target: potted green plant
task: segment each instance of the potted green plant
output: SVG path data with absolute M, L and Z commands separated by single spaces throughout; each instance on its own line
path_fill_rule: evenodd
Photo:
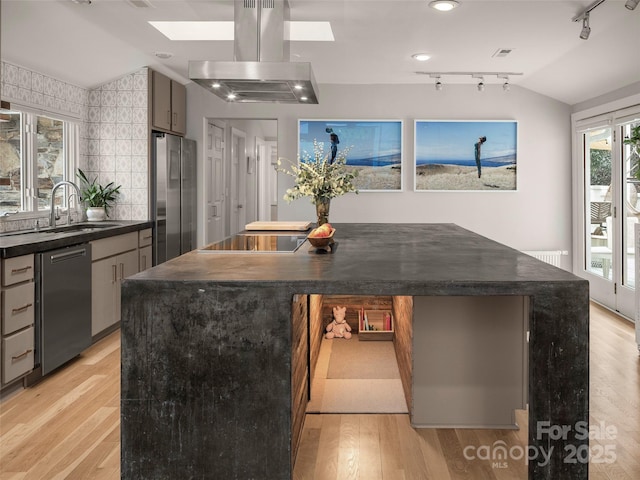
M 90 221 L 100 221 L 105 219 L 109 214 L 109 210 L 112 206 L 120 192 L 121 185 L 115 186 L 113 181 L 104 186 L 100 185 L 97 181 L 97 176 L 90 181 L 86 175 L 79 167 L 77 175 L 81 183 L 81 201 L 87 205 L 87 219 Z

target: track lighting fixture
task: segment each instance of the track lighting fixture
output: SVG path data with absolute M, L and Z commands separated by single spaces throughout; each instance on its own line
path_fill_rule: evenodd
M 446 76 L 468 76 L 478 80 L 477 88 L 480 92 L 485 91 L 485 77 L 492 77 L 494 76 L 500 79 L 504 80 L 502 87 L 505 92 L 510 91 L 509 76 L 518 76 L 523 75 L 523 73 L 517 72 L 431 72 L 419 71 L 415 74 L 427 75 L 431 78 L 435 79 L 435 88 L 438 92 L 443 89 L 443 85 L 441 81 L 441 77 Z
M 506 92 L 510 91 L 510 87 L 508 75 L 497 75 L 498 78 L 503 79 L 504 79 L 504 82 L 502 87 L 505 92 Z
M 581 39 L 586 40 L 589 38 L 591 30 L 589 22 L 590 12 L 603 3 L 606 0 L 596 0 L 582 11 L 581 13 L 573 17 L 572 21 L 577 22 L 582 21 L 582 29 L 579 35 Z
M 431 75 L 431 78 L 435 78 L 436 79 L 435 86 L 436 91 L 440 91 L 443 89 L 443 85 L 440 80 L 440 75 Z
M 589 14 L 590 13 L 586 12 L 583 18 L 583 24 L 582 29 L 580 34 L 580 38 L 584 40 L 586 40 L 590 37 L 591 29 L 589 23 Z
M 479 92 L 483 92 L 485 89 L 484 78 L 483 74 L 472 74 L 472 78 L 475 78 L 479 80 L 478 84 L 477 85 L 477 89 Z
M 442 75 L 438 74 L 429 74 L 430 78 L 434 78 L 436 81 L 434 85 L 436 90 L 436 91 L 440 91 L 443 89 L 443 85 L 440 79 Z
M 630 10 L 634 10 L 638 5 L 640 2 L 640 0 L 627 0 L 625 4 L 625 7 Z

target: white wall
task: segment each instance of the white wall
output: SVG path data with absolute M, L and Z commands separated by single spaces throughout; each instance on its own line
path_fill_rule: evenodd
M 510 246 L 523 250 L 571 250 L 571 159 L 570 106 L 513 85 L 510 92 L 503 92 L 501 85 L 488 85 L 485 92 L 478 92 L 474 85 L 447 85 L 443 91 L 436 92 L 432 85 L 320 85 L 320 105 L 248 104 L 228 104 L 196 84 L 188 84 L 188 107 L 187 136 L 202 142 L 205 118 L 254 118 L 277 119 L 279 156 L 294 160 L 297 155 L 297 119 L 400 119 L 404 121 L 403 150 L 403 192 L 349 194 L 332 201 L 330 220 L 336 222 L 428 223 L 433 222 L 452 222 Z M 518 120 L 518 190 L 514 192 L 413 192 L 413 123 L 414 119 L 487 120 Z M 306 199 L 299 199 L 290 204 L 280 200 L 278 220 L 315 220 L 314 208 Z M 291 177 L 281 175 L 279 179 L 280 198 L 291 182 Z

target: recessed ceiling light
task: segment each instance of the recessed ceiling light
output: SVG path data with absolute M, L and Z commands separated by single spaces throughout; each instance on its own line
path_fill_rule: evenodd
M 154 52 L 154 55 L 159 58 L 163 59 L 167 59 L 172 57 L 173 55 L 172 53 L 168 52 Z
M 295 90 L 302 90 L 303 88 L 303 86 L 298 84 L 297 83 L 294 87 Z
M 221 84 L 217 82 L 213 82 L 215 83 L 212 83 L 211 87 L 216 89 L 221 87 Z
M 227 98 L 230 100 L 232 100 L 236 98 L 236 95 L 232 93 L 231 93 L 227 95 Z
M 76 4 L 89 5 L 92 3 L 91 0 L 71 0 L 72 2 Z
M 440 11 L 449 11 L 459 6 L 460 2 L 456 0 L 434 0 L 429 3 L 430 7 Z
M 430 59 L 430 57 L 428 54 L 422 53 L 418 53 L 413 55 L 412 54 L 412 58 L 418 61 L 426 61 Z
M 299 99 L 302 101 L 306 101 L 309 99 L 305 96 L 303 96 Z

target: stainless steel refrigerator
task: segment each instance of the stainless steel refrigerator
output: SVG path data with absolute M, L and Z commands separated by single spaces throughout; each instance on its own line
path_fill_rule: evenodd
M 196 248 L 196 182 L 197 178 L 196 165 L 196 141 L 169 134 L 154 132 L 153 137 L 152 168 L 153 174 L 152 216 L 155 223 L 154 248 L 153 247 L 154 265 L 159 264 Z

